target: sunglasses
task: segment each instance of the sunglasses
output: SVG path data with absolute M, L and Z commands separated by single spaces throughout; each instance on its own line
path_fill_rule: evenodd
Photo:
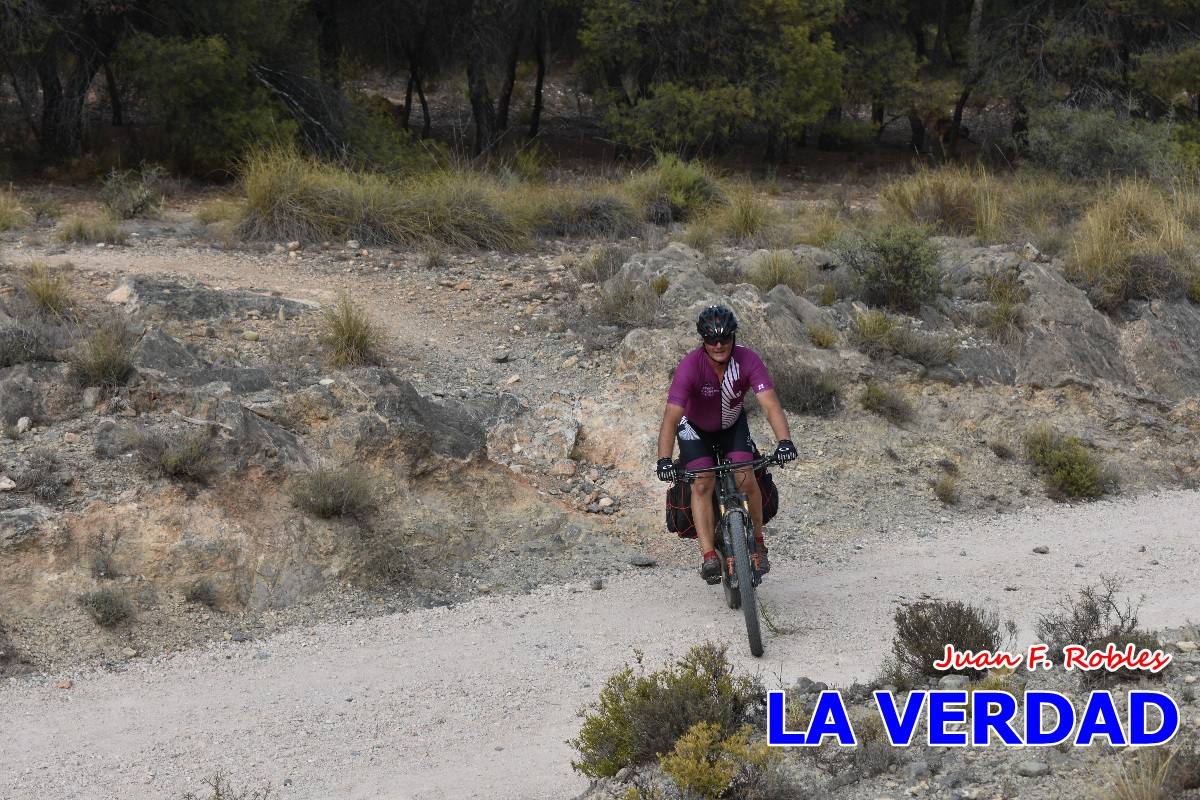
M 733 340 L 733 334 L 721 334 L 723 335 L 709 336 L 704 336 L 702 337 L 705 344 L 712 345 L 718 345 L 727 343 Z

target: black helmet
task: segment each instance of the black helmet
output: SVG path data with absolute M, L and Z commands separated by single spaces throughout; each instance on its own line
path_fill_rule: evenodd
M 700 313 L 697 323 L 697 332 L 704 338 L 728 336 L 734 334 L 737 329 L 738 325 L 735 315 L 731 310 L 723 306 L 710 306 Z

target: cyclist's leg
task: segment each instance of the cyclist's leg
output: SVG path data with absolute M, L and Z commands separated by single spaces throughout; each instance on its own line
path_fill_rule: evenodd
M 720 445 L 731 462 L 736 463 L 749 462 L 753 460 L 757 451 L 749 431 L 747 417 L 744 411 L 731 427 L 722 432 L 722 440 Z M 762 499 L 758 484 L 751 469 L 745 468 L 735 472 L 738 488 L 747 498 L 754 529 L 755 538 L 760 544 L 763 540 L 762 517 Z
M 693 520 L 697 530 L 697 536 L 703 555 L 715 550 L 715 517 L 713 511 L 712 499 L 715 483 L 714 477 L 710 474 L 697 477 L 691 487 L 691 505 Z M 677 427 L 677 440 L 681 459 L 686 469 L 700 469 L 714 466 L 715 462 L 710 444 L 707 440 L 707 434 L 692 427 L 685 417 Z

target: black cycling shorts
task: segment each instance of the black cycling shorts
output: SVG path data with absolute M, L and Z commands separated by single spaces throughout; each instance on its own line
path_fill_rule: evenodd
M 716 462 L 713 453 L 714 446 L 732 462 L 739 463 L 753 461 L 755 451 L 755 446 L 750 434 L 746 413 L 744 409 L 730 428 L 714 432 L 703 431 L 692 426 L 686 417 L 679 423 L 677 434 L 680 456 L 686 469 L 700 469 L 714 466 Z

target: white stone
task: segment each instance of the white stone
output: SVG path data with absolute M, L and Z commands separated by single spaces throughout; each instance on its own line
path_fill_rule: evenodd
M 124 304 L 129 302 L 133 297 L 133 292 L 131 287 L 128 283 L 123 283 L 103 298 L 105 302 L 113 304 Z
M 31 428 L 32 422 L 30 418 L 25 416 L 19 418 L 16 424 L 16 430 L 18 434 L 23 434 Z
M 0 476 L 0 491 L 10 491 L 16 488 L 16 483 L 10 478 L 6 476 Z
M 324 378 L 319 381 L 319 385 L 324 386 L 330 386 L 334 384 L 335 380 L 331 378 Z

